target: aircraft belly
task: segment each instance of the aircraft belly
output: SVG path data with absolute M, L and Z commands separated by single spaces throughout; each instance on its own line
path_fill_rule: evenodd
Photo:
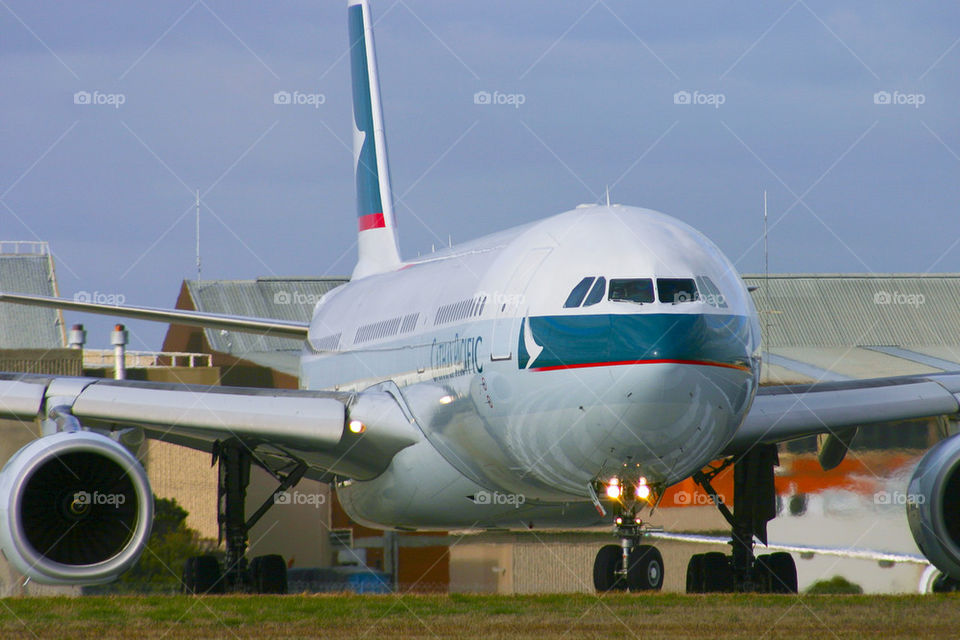
M 572 501 L 549 503 L 535 500 L 523 494 L 484 488 L 471 481 L 453 467 L 425 440 L 398 453 L 387 471 L 372 481 L 340 483 L 337 488 L 338 497 L 345 511 L 357 522 L 378 528 L 389 528 L 398 523 L 410 528 L 442 530 L 503 527 L 581 527 L 601 524 L 601 518 L 589 501 Z

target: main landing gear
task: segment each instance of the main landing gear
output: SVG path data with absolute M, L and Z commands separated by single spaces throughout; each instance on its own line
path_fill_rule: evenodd
M 767 544 L 767 523 L 776 516 L 776 497 L 773 468 L 778 464 L 777 445 L 760 445 L 735 460 L 729 459 L 722 464 L 694 474 L 693 478 L 709 495 L 731 527 L 731 555 L 715 552 L 695 555 L 690 559 L 687 570 L 686 587 L 688 593 L 731 592 L 797 593 L 798 588 L 795 562 L 789 553 L 776 553 L 754 556 L 754 538 Z M 732 513 L 711 485 L 711 480 L 731 464 L 734 468 L 734 508 Z
M 216 442 L 213 452 L 213 463 L 219 463 L 218 494 L 218 520 L 220 531 L 220 541 L 225 543 L 225 556 L 222 568 L 217 557 L 212 555 L 190 557 L 185 563 L 181 587 L 182 592 L 191 594 L 240 592 L 281 594 L 287 591 L 286 565 L 281 555 L 265 555 L 256 557 L 248 564 L 245 554 L 250 530 L 274 503 L 276 496 L 297 484 L 307 470 L 306 463 L 298 462 L 286 472 L 275 471 L 253 455 L 249 448 L 237 439 Z M 256 463 L 276 478 L 279 484 L 273 493 L 248 520 L 245 515 L 245 501 L 252 463 Z
M 616 477 L 599 486 L 609 499 L 614 501 L 616 512 L 615 520 L 616 534 L 620 541 L 619 545 L 606 545 L 599 550 L 594 563 L 593 579 L 596 591 L 654 591 L 662 588 L 664 574 L 663 559 L 658 549 L 650 545 L 640 544 L 644 534 L 644 525 L 638 512 L 650 497 L 652 489 L 641 476 L 636 483 Z

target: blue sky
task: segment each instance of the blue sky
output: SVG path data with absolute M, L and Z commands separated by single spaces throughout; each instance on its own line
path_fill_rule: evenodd
M 383 0 L 373 2 L 392 173 L 404 256 L 546 216 L 601 198 L 607 184 L 616 202 L 655 208 L 685 220 L 711 237 L 744 273 L 762 270 L 762 191 L 769 191 L 771 271 L 779 272 L 960 272 L 960 141 L 956 113 L 960 98 L 960 6 L 942 3 L 775 2 L 683 3 L 490 1 L 481 3 Z M 355 226 L 345 2 L 221 2 L 109 3 L 12 2 L 0 1 L 0 146 L 0 240 L 49 240 L 63 296 L 83 291 L 122 296 L 128 304 L 172 307 L 182 279 L 195 277 L 193 189 L 201 189 L 203 278 L 349 274 L 355 260 Z M 158 349 L 166 327 L 131 321 L 132 348 Z M 107 346 L 111 320 L 67 315 L 87 325 L 92 346 Z M 311 104 L 273 104 L 278 90 L 317 96 Z M 513 104 L 475 104 L 474 95 L 479 91 L 502 94 Z M 78 91 L 108 104 L 74 104 Z

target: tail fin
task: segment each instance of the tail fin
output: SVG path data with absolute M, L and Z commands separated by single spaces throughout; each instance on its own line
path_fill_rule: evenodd
M 358 262 L 353 273 L 353 279 L 394 270 L 401 267 L 387 160 L 387 155 L 371 17 L 367 0 L 348 0 L 348 13 L 353 101 L 355 170 L 358 224 Z

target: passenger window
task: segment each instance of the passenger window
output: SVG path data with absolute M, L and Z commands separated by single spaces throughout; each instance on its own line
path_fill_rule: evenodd
M 660 302 L 666 304 L 674 304 L 690 302 L 699 300 L 698 294 L 694 279 L 690 278 L 657 278 L 657 292 Z
M 590 306 L 599 302 L 603 299 L 606 289 L 606 281 L 604 277 L 598 277 L 583 306 Z
M 576 285 L 569 295 L 564 305 L 564 308 L 574 308 L 579 307 L 595 278 L 593 277 L 585 277 Z
M 612 301 L 641 303 L 650 303 L 654 302 L 654 291 L 652 279 L 648 278 L 641 278 L 639 279 L 611 279 L 610 284 L 608 299 Z

